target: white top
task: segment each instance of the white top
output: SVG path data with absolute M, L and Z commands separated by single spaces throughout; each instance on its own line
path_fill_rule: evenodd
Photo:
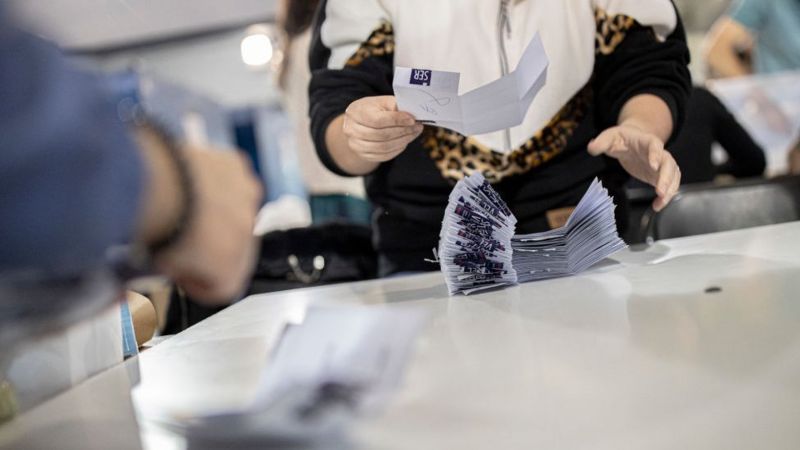
M 776 226 L 659 242 L 644 252 L 624 251 L 613 262 L 576 277 L 535 283 L 468 297 L 448 298 L 441 274 L 331 286 L 253 297 L 235 305 L 141 355 L 142 383 L 134 398 L 141 413 L 149 417 L 166 412 L 189 415 L 246 406 L 253 398 L 259 377 L 286 321 L 299 322 L 309 304 L 414 305 L 427 311 L 431 318 L 419 339 L 404 381 L 382 416 L 362 420 L 354 431 L 357 442 L 365 449 L 643 449 L 800 449 L 800 312 L 800 222 Z M 143 441 L 152 448 L 165 448 L 163 436 L 147 428 Z
M 396 66 L 462 73 L 458 93 L 463 94 L 498 79 L 501 75 L 499 40 L 497 36 L 499 0 L 327 0 L 325 4 L 325 20 L 320 29 L 322 42 L 331 50 L 328 68 L 340 70 L 382 22 L 392 23 L 394 34 L 393 61 Z M 547 83 L 529 108 L 522 124 L 511 129 L 511 148 L 520 146 L 545 127 L 570 99 L 588 83 L 594 71 L 597 24 L 595 14 L 601 11 L 611 17 L 620 15 L 632 17 L 645 26 L 652 27 L 661 38 L 666 37 L 675 30 L 678 20 L 673 4 L 668 0 L 513 0 L 508 9 L 509 28 L 506 33 L 504 51 L 511 69 L 516 68 L 528 44 L 536 33 L 540 33 L 550 62 L 549 73 L 559 75 L 548 77 Z M 494 149 L 503 149 L 503 131 L 473 136 L 479 143 Z
M 323 166 L 317 154 L 311 137 L 310 130 L 308 88 L 311 78 L 308 60 L 308 55 L 312 31 L 308 30 L 294 39 L 289 49 L 289 56 L 283 102 L 283 106 L 293 126 L 298 159 L 305 184 L 311 195 L 347 194 L 362 198 L 366 197 L 363 178 L 345 177 L 336 175 Z

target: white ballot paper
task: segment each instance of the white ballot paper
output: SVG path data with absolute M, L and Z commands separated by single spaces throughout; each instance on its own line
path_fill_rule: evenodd
M 290 325 L 264 374 L 255 401 L 254 407 L 267 405 L 286 391 L 302 385 L 319 385 L 328 382 L 360 386 L 363 392 L 364 407 L 376 406 L 399 382 L 413 342 L 424 321 L 424 315 L 417 309 L 370 307 L 310 308 L 302 325 Z
M 309 309 L 303 324 L 288 326 L 262 377 L 254 402 L 247 410 L 205 418 L 189 430 L 187 437 L 192 449 L 231 448 L 333 448 L 346 447 L 347 427 L 360 413 L 373 411 L 380 408 L 400 382 L 416 337 L 427 317 L 418 309 L 382 307 L 327 307 Z
M 522 123 L 533 100 L 545 84 L 549 62 L 540 36 L 537 32 L 528 45 L 514 71 L 494 81 L 459 96 L 460 73 L 418 68 L 395 67 L 393 85 L 398 109 L 412 114 L 418 121 L 450 129 L 467 136 L 487 133 L 511 128 Z

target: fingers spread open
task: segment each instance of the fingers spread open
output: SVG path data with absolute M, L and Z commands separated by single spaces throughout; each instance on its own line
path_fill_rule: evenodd
M 659 211 L 665 207 L 671 201 L 678 191 L 680 184 L 680 170 L 672 157 L 667 153 L 663 159 L 656 185 L 656 191 L 658 198 L 654 204 L 654 210 Z
M 665 155 L 669 156 L 668 152 L 664 148 L 661 142 L 656 139 L 651 139 L 648 145 L 648 163 L 652 171 L 659 171 L 662 165 Z
M 598 156 L 602 154 L 618 159 L 622 157 L 623 154 L 629 150 L 628 146 L 626 142 L 626 137 L 620 127 L 615 127 L 606 130 L 590 143 L 588 149 L 590 154 L 594 156 Z

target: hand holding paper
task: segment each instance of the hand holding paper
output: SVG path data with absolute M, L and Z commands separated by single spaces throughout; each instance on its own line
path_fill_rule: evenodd
M 513 72 L 485 85 L 459 96 L 460 73 L 401 67 L 396 67 L 393 84 L 399 110 L 412 114 L 418 121 L 454 130 L 465 135 L 474 135 L 497 131 L 513 127 L 522 123 L 533 100 L 545 84 L 549 62 L 538 32 L 527 46 L 517 67 Z
M 348 140 L 349 147 L 360 155 L 365 161 L 379 163 L 391 160 L 403 151 L 410 142 L 417 138 L 422 131 L 423 127 L 415 122 L 413 117 L 407 113 L 397 111 L 397 106 L 392 96 L 377 96 L 363 98 L 352 103 L 346 111 L 343 126 L 343 131 Z

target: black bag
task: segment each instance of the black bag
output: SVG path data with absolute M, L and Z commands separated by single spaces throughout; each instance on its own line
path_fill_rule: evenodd
M 370 229 L 366 226 L 343 223 L 331 223 L 322 225 L 269 233 L 262 238 L 260 255 L 247 295 L 280 291 L 298 288 L 372 279 L 377 277 L 377 254 L 372 246 Z M 199 304 L 177 289 L 173 289 L 167 314 L 167 319 L 162 334 L 175 334 L 225 308 L 223 307 L 207 307 Z

